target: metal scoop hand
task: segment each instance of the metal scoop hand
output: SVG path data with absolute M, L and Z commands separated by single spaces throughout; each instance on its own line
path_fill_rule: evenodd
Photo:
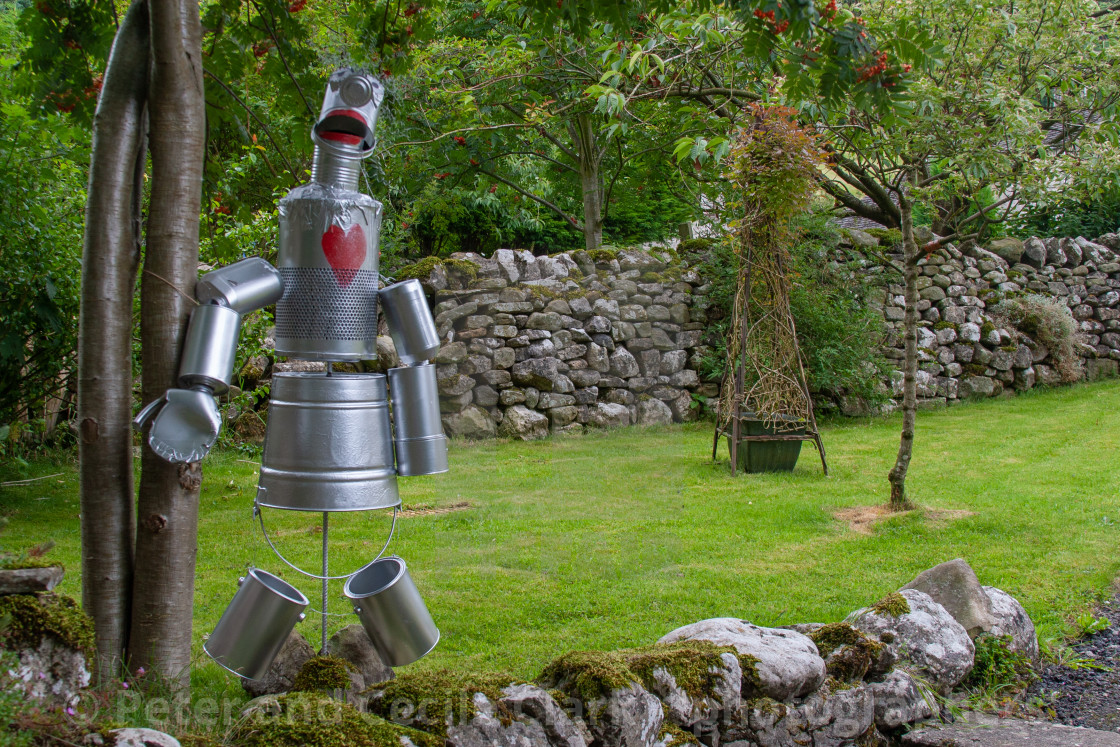
M 145 407 L 133 422 L 139 429 L 154 416 L 148 439 L 150 446 L 155 453 L 170 463 L 186 463 L 197 462 L 204 458 L 216 441 L 221 425 L 221 418 L 214 397 L 209 391 L 202 389 L 193 390 L 169 389 L 163 398 Z

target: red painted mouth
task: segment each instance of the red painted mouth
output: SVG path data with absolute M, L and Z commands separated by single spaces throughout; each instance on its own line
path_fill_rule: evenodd
M 336 109 L 328 112 L 316 125 L 315 129 L 319 136 L 325 140 L 354 145 L 360 144 L 370 134 L 367 120 L 361 113 L 350 109 Z

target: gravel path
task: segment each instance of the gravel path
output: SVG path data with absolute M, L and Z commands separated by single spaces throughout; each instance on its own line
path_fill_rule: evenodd
M 1083 726 L 1105 731 L 1120 732 L 1120 593 L 1098 611 L 1098 615 L 1106 617 L 1112 622 L 1108 629 L 1079 641 L 1073 648 L 1079 656 L 1095 660 L 1098 664 L 1112 671 L 1090 668 L 1072 669 L 1053 665 L 1045 668 L 1039 680 L 1031 686 L 1029 694 L 1042 697 L 1053 711 L 1055 721 L 1072 726 Z

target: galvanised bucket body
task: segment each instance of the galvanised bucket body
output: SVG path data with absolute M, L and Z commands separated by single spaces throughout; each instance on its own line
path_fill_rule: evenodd
M 428 361 L 439 351 L 440 343 L 435 324 L 420 282 L 414 278 L 387 287 L 381 291 L 381 304 L 397 354 L 403 364 L 411 365 Z
M 344 595 L 350 600 L 365 630 L 384 661 L 393 667 L 404 666 L 421 658 L 432 650 L 441 636 L 402 559 L 396 556 L 388 556 L 374 561 L 353 575 L 345 584 Z
M 310 511 L 352 511 L 390 508 L 400 505 L 395 472 L 385 376 L 380 374 L 333 374 L 285 372 L 273 376 L 267 429 L 259 480 L 257 504 L 273 508 Z
M 447 440 L 442 429 L 435 364 L 425 364 L 389 369 L 388 377 L 392 408 L 397 470 L 400 476 L 430 475 L 448 471 Z
M 237 675 L 251 679 L 259 679 L 265 676 L 273 660 L 283 646 L 297 622 L 303 619 L 303 613 L 309 603 L 303 594 L 280 578 L 259 569 L 251 569 L 240 582 L 240 587 L 202 648 L 219 664 Z

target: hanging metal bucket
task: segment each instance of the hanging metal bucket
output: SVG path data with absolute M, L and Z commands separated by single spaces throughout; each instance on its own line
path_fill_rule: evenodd
M 385 377 L 380 374 L 334 374 L 286 372 L 273 375 L 270 406 L 256 502 L 264 507 L 310 511 L 349 511 L 391 508 L 399 505 Z
M 431 651 L 439 641 L 440 633 L 409 574 L 404 561 L 398 556 L 389 556 L 372 562 L 353 575 L 345 584 L 344 595 L 349 599 L 365 630 L 384 661 L 393 667 L 404 666 L 421 658 Z
M 265 676 L 273 660 L 285 643 L 297 622 L 302 620 L 309 601 L 303 594 L 282 579 L 259 569 L 250 569 L 246 576 L 239 580 L 240 587 L 215 628 L 203 646 L 205 652 L 221 666 L 234 673 L 249 679 L 259 679 Z
M 435 364 L 426 364 L 389 369 L 388 377 L 392 408 L 397 469 L 399 476 L 431 475 L 448 471 L 447 440 L 442 428 Z
M 411 279 L 386 287 L 380 291 L 380 297 L 387 324 L 399 358 L 406 366 L 429 361 L 440 349 L 440 340 L 420 280 Z

